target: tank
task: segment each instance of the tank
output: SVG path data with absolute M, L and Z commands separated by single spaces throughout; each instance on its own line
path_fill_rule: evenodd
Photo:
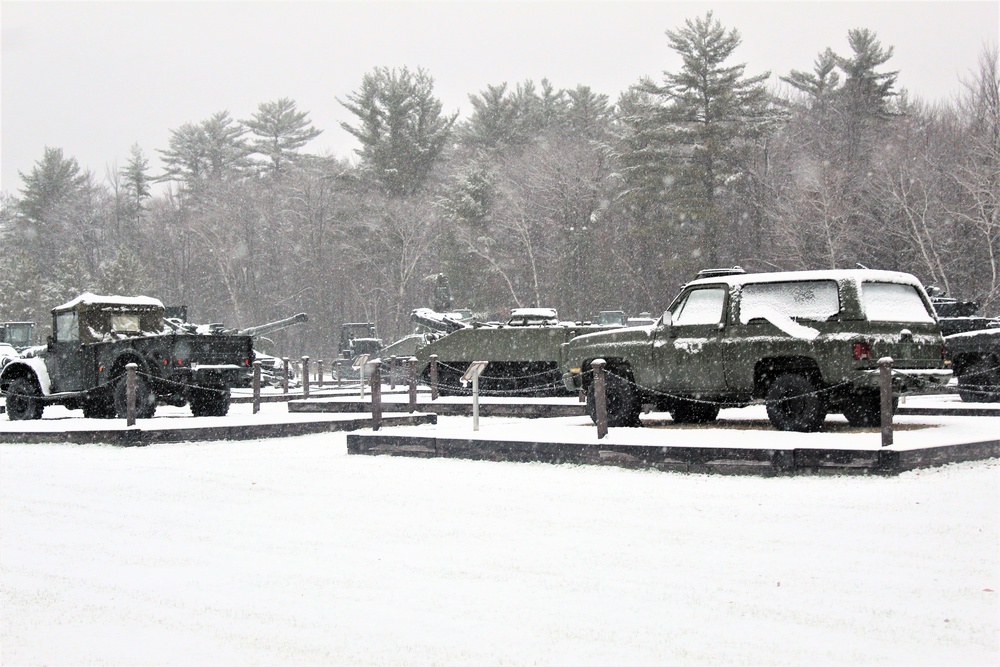
M 618 327 L 560 321 L 556 310 L 549 308 L 514 309 L 505 324 L 478 324 L 456 327 L 449 323 L 437 328 L 440 332 L 425 335 L 428 342 L 416 350 L 418 376 L 425 382 L 430 382 L 430 357 L 437 354 L 439 387 L 442 394 L 461 394 L 470 392 L 459 380 L 472 361 L 485 360 L 490 362 L 479 379 L 480 392 L 489 395 L 555 395 L 568 393 L 560 378 L 559 362 L 561 345 L 579 335 Z M 433 326 L 425 308 L 410 316 L 421 325 Z

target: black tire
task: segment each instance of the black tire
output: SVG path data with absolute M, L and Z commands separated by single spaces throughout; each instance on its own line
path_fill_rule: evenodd
M 690 401 L 683 401 L 675 404 L 670 411 L 674 422 L 682 424 L 708 423 L 716 420 L 720 410 L 720 406 L 711 403 Z
M 877 427 L 881 425 L 881 398 L 880 391 L 875 389 L 860 389 L 853 392 L 843 406 L 843 413 L 849 424 L 855 427 Z M 894 414 L 898 404 L 898 398 L 893 397 L 892 409 Z
M 641 404 L 634 384 L 628 379 L 622 376 L 620 371 L 610 371 L 605 373 L 608 427 L 627 427 L 640 426 Z M 596 414 L 595 385 L 592 381 L 587 390 L 587 401 L 586 406 L 589 417 L 596 423 L 597 419 Z
M 150 418 L 155 414 L 156 404 L 156 397 L 146 379 L 137 374 L 135 381 L 136 418 Z M 113 402 L 115 414 L 118 418 L 127 418 L 127 375 L 122 375 L 115 383 Z
M 85 418 L 106 419 L 114 418 L 116 414 L 113 392 L 104 390 L 92 392 L 83 403 L 83 413 Z
M 768 418 L 776 428 L 783 431 L 813 432 L 819 429 L 824 422 L 827 412 L 826 400 L 817 391 L 816 385 L 807 376 L 797 373 L 786 373 L 777 377 L 768 390 L 766 397 Z
M 9 384 L 6 394 L 6 410 L 9 419 L 13 421 L 28 420 L 36 420 L 42 417 L 44 405 L 40 399 L 41 392 L 37 383 L 28 378 L 17 378 Z
M 990 359 L 979 358 L 962 371 L 958 378 L 958 391 L 963 402 L 979 403 L 984 402 L 1000 402 L 1000 371 L 997 367 L 1000 362 L 996 362 Z
M 227 416 L 230 406 L 230 393 L 229 388 L 221 385 L 216 387 L 205 387 L 192 390 L 190 396 L 190 405 L 193 416 L 197 417 L 210 416 Z

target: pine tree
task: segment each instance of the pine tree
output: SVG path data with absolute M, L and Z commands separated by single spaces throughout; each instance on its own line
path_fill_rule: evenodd
M 88 176 L 82 172 L 75 158 L 65 158 L 62 149 L 45 147 L 42 158 L 28 174 L 18 172 L 24 184 L 18 208 L 23 220 L 32 225 L 42 225 L 49 221 L 54 213 L 81 193 L 88 180 Z
M 275 101 L 261 103 L 252 118 L 242 122 L 255 137 L 250 143 L 250 147 L 253 152 L 265 156 L 268 160 L 268 167 L 274 175 L 278 174 L 286 163 L 294 162 L 298 155 L 298 150 L 323 132 L 313 127 L 308 119 L 308 112 L 297 111 L 295 102 L 286 97 Z
M 150 197 L 151 193 L 149 177 L 147 173 L 148 169 L 148 160 L 138 144 L 134 144 L 131 148 L 129 162 L 120 172 L 123 179 L 123 188 L 128 197 L 127 204 L 127 212 L 131 220 L 138 221 L 143 210 L 143 202 Z
M 364 76 L 360 89 L 339 103 L 357 117 L 358 125 L 341 123 L 342 127 L 360 141 L 362 146 L 358 152 L 362 163 L 391 196 L 407 196 L 422 189 L 450 135 L 458 113 L 448 116 L 442 115 L 442 103 L 433 96 L 433 80 L 422 68 L 413 73 L 404 67 L 400 69 L 378 68 Z
M 633 98 L 621 156 L 630 194 L 648 206 L 655 201 L 667 206 L 674 231 L 694 230 L 695 259 L 700 249 L 712 265 L 720 260 L 721 221 L 734 218 L 733 184 L 749 175 L 746 152 L 750 142 L 770 132 L 781 117 L 772 108 L 763 84 L 769 73 L 744 78 L 745 64 L 725 65 L 742 41 L 737 30 L 726 31 L 709 11 L 705 17 L 687 21 L 683 29 L 666 32 L 671 46 L 683 58 L 683 66 L 677 74 L 665 73 L 662 85 L 645 78 L 637 87 L 642 95 Z

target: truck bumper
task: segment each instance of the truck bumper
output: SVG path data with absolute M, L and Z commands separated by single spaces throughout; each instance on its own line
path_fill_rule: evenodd
M 912 393 L 930 390 L 946 386 L 954 376 L 951 369 L 902 369 L 892 368 L 892 382 L 894 392 L 903 393 Z M 875 369 L 865 372 L 871 386 L 877 387 L 879 383 L 879 369 Z

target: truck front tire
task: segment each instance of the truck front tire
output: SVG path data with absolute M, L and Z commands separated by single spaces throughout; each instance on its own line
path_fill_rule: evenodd
M 639 418 L 642 408 L 634 384 L 614 369 L 605 373 L 608 427 L 632 427 L 641 425 Z M 587 388 L 587 413 L 596 424 L 596 404 L 593 380 Z
M 43 413 L 44 405 L 40 399 L 41 393 L 37 384 L 30 379 L 22 377 L 14 380 L 9 385 L 6 396 L 6 411 L 10 420 L 33 420 L 40 419 Z

